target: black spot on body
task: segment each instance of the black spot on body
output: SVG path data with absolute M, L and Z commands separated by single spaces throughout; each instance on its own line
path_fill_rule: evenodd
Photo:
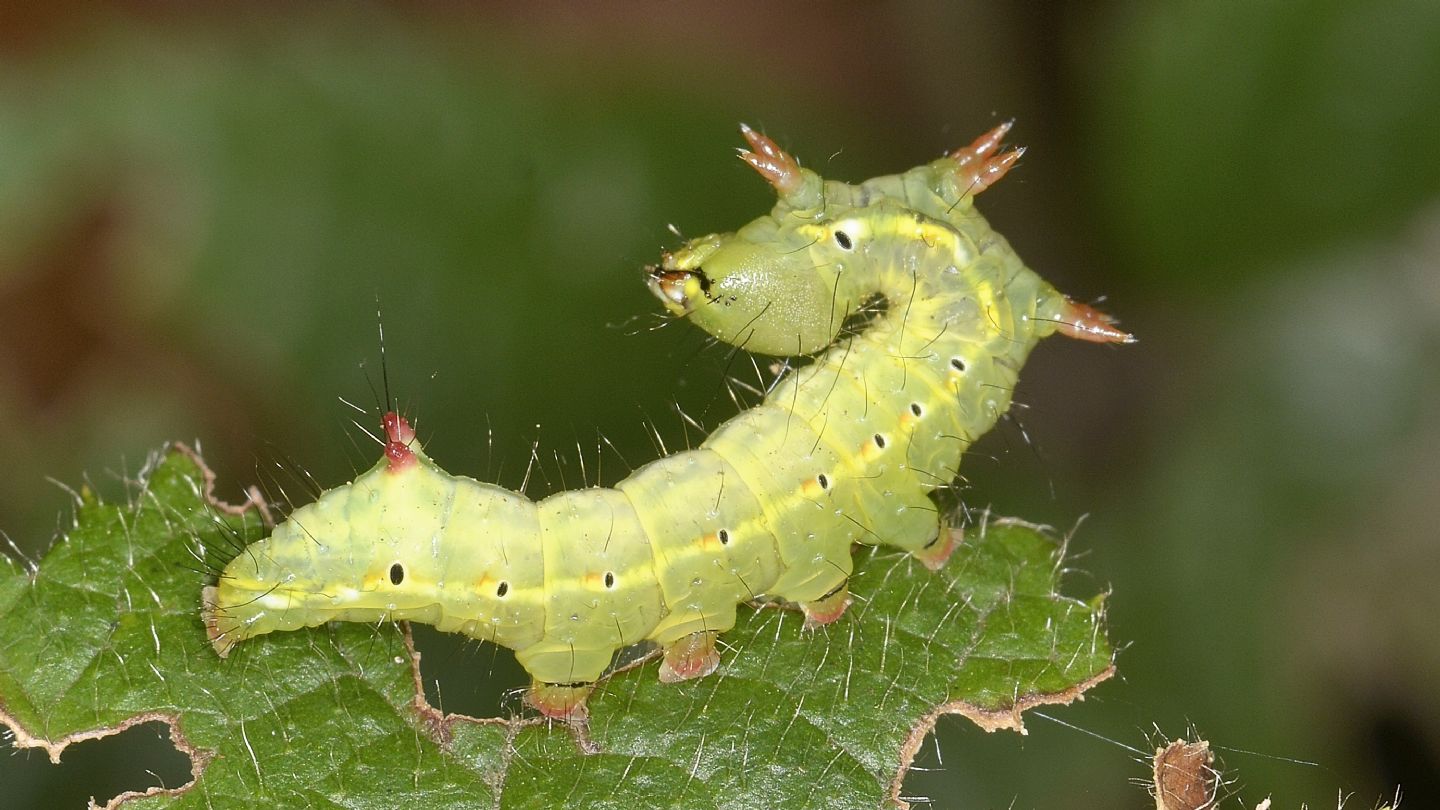
M 727 546 L 730 541 L 730 534 L 728 530 L 723 528 L 718 531 L 717 535 L 720 543 Z
M 403 565 L 397 562 L 392 565 L 389 570 L 389 578 L 392 585 L 397 586 L 402 584 L 405 577 L 405 573 Z
M 508 593 L 509 589 L 509 585 L 507 581 L 500 581 L 496 590 L 496 596 L 499 598 L 504 598 Z
M 853 243 L 850 236 L 845 231 L 834 231 L 834 239 L 836 243 L 841 249 L 849 251 L 853 248 Z

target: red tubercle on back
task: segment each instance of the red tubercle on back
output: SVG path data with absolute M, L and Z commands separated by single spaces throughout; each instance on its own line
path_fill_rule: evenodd
M 384 414 L 382 421 L 386 436 L 384 455 L 389 461 L 388 470 L 393 473 L 404 471 L 417 463 L 416 453 L 409 446 L 415 441 L 416 435 L 412 426 L 404 416 L 393 410 Z

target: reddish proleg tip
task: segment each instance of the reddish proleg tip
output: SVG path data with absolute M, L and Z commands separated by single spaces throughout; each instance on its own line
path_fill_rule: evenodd
M 703 677 L 712 673 L 719 667 L 719 657 L 715 644 L 718 632 L 700 632 L 684 637 L 666 647 L 659 671 L 659 680 L 664 683 L 673 683 Z
M 963 530 L 958 528 L 950 529 L 942 527 L 940 533 L 932 544 L 924 548 L 912 552 L 912 556 L 924 565 L 928 570 L 935 571 L 943 567 L 963 540 Z
M 416 438 L 414 429 L 404 416 L 394 411 L 388 411 L 383 417 L 382 422 L 386 437 L 384 455 L 389 461 L 388 469 L 392 472 L 399 472 L 413 465 L 417 459 L 411 447 Z
M 594 687 L 588 684 L 574 685 L 551 684 L 536 682 L 525 693 L 524 701 L 547 718 L 576 723 L 582 723 L 589 719 L 586 701 Z
M 802 603 L 801 607 L 805 616 L 804 629 L 813 629 L 833 623 L 841 618 L 852 602 L 848 589 L 848 583 L 844 583 L 833 593 L 814 602 Z

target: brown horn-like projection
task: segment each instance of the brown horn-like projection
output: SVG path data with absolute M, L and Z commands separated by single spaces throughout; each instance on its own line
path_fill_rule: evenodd
M 1013 120 L 1004 122 L 978 138 L 968 146 L 954 150 L 948 156 L 957 162 L 956 175 L 958 187 L 972 195 L 978 194 L 1000 180 L 1025 152 L 1024 146 L 998 155 L 994 154 L 1000 147 L 1005 136 L 1013 126 Z
M 774 187 L 781 198 L 791 197 L 801 190 L 804 185 L 804 178 L 798 161 L 792 156 L 782 150 L 773 140 L 742 123 L 740 129 L 751 150 L 739 149 L 739 157 L 754 168 L 762 177 Z

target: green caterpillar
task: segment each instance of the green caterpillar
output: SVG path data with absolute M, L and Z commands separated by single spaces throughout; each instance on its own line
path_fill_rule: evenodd
M 423 453 L 408 422 L 393 412 L 385 415 L 387 447 L 381 462 L 349 484 L 329 490 L 231 561 L 203 597 L 203 620 L 213 647 L 223 658 L 241 639 L 335 621 L 411 620 L 510 647 L 534 680 L 525 700 L 548 717 L 583 719 L 585 698 L 618 649 L 649 640 L 664 649 L 659 678 L 674 681 L 704 676 L 717 668 L 716 635 L 734 626 L 737 604 L 764 597 L 798 603 L 810 625 L 836 621 L 847 607 L 852 543 L 895 545 L 932 569 L 942 566 L 961 536 L 945 523 L 929 493 L 954 481 L 963 451 L 1006 412 L 1019 370 L 1037 340 L 1055 332 L 1095 342 L 1130 342 L 1106 315 L 1067 299 L 1029 269 L 974 208 L 973 197 L 1006 174 L 1023 150 L 999 151 L 1008 123 L 933 163 L 855 185 L 823 180 L 758 132 L 741 127 L 750 149 L 740 155 L 777 190 L 775 209 L 737 231 L 694 239 L 647 270 L 649 286 L 670 312 L 749 352 L 788 356 L 819 353 L 810 364 L 782 375 L 761 404 L 722 424 L 698 449 L 663 457 L 637 470 L 615 487 L 566 491 L 535 503 L 520 494 L 443 471 Z M 846 319 L 879 296 L 885 309 L 858 333 L 840 336 Z

